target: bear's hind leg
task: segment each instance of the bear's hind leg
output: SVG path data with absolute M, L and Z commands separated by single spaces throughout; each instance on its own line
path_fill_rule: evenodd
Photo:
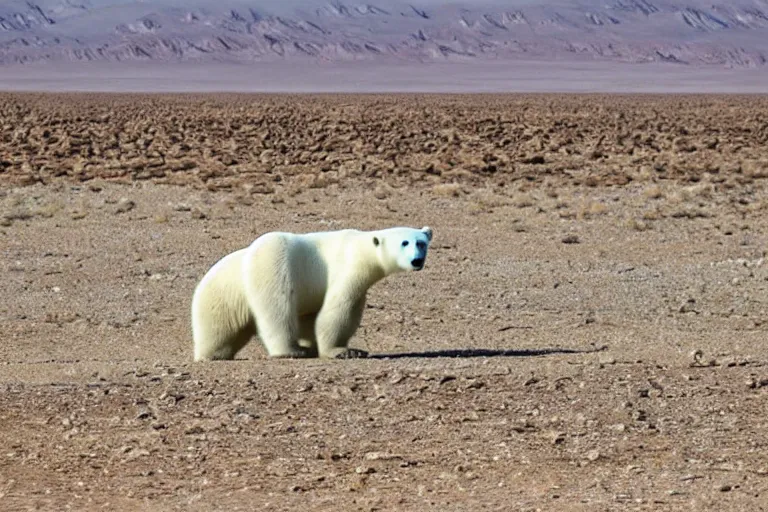
M 225 332 L 218 326 L 194 326 L 194 361 L 213 360 L 230 360 L 234 359 L 236 354 L 246 345 L 255 334 L 255 326 L 251 323 L 235 332 L 229 331 Z
M 218 289 L 209 282 L 205 282 L 196 291 L 193 297 L 192 310 L 192 327 L 194 354 L 194 361 L 209 360 L 229 360 L 234 359 L 236 353 L 244 347 L 255 334 L 255 326 L 246 302 L 238 297 L 225 302 L 221 297 L 226 295 L 222 290 Z

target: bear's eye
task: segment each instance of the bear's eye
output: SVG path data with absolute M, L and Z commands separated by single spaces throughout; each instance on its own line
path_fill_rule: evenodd
M 408 240 L 404 240 L 406 241 L 403 241 L 401 245 L 403 246 L 401 247 L 407 247 L 409 245 L 409 241 Z
M 426 243 L 422 241 L 418 241 L 416 244 L 418 249 L 423 250 L 426 248 Z

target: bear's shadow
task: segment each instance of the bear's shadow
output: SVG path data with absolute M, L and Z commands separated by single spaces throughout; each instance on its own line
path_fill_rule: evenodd
M 490 357 L 536 357 L 548 355 L 567 354 L 582 354 L 599 352 L 607 349 L 607 345 L 588 349 L 549 348 L 533 349 L 508 349 L 504 350 L 488 349 L 460 349 L 417 352 L 412 352 L 384 354 L 369 354 L 368 359 L 392 359 L 415 358 L 467 358 Z

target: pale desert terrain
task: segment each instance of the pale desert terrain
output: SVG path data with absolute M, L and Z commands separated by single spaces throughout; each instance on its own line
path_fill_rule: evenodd
M 498 95 L 207 95 L 3 94 L 0 98 L 0 464 L 0 510 L 603 510 L 756 511 L 768 509 L 768 268 L 764 261 L 767 244 L 768 100 L 764 96 Z M 393 276 L 372 288 L 363 322 L 352 344 L 373 353 L 366 361 L 268 360 L 255 340 L 232 362 L 192 364 L 189 306 L 194 285 L 216 260 L 270 230 L 374 229 L 391 225 L 432 226 L 436 234 L 424 272 Z

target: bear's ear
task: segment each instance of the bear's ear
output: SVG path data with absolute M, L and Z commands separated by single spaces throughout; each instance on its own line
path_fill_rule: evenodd
M 433 233 L 431 228 L 427 226 L 426 226 L 422 228 L 422 232 L 425 233 L 430 241 L 432 240 L 432 237 Z
M 380 243 L 379 238 L 375 236 L 373 238 L 373 242 L 374 246 L 378 247 Z

